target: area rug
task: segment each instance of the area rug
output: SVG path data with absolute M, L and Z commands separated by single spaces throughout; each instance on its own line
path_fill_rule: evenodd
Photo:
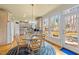
M 32 55 L 55 55 L 56 53 L 54 49 L 51 44 L 50 44 L 46 42 L 44 42 L 44 45 L 35 53 Z M 28 52 L 30 51 L 27 50 L 30 50 L 26 47 L 20 48 L 19 53 L 17 54 L 17 45 L 16 47 L 10 50 L 7 54 L 8 55 L 31 55 L 32 54 Z

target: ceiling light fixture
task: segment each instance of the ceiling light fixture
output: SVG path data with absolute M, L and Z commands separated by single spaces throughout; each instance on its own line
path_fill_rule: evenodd
M 32 4 L 32 20 L 34 20 L 34 4 Z

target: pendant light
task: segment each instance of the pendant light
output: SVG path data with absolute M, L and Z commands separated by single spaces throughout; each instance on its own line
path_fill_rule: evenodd
M 34 20 L 34 4 L 32 4 L 32 20 Z

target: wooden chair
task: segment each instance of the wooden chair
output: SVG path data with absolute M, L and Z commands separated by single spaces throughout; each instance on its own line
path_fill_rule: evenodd
M 30 47 L 33 53 L 36 51 L 38 51 L 41 47 L 43 42 L 42 37 L 41 35 L 34 35 L 33 34 L 32 39 L 30 42 Z

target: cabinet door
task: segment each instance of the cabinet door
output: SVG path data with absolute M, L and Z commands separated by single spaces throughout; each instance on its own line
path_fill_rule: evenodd
M 16 22 L 14 27 L 16 28 L 14 28 L 15 32 L 15 36 L 19 36 L 20 35 L 20 31 L 19 27 L 20 29 L 19 23 L 17 24 Z
M 61 44 L 60 31 L 60 15 L 59 14 L 55 15 L 54 15 L 50 17 L 50 36 L 52 41 L 56 44 L 61 45 Z
M 7 27 L 7 43 L 12 43 L 12 42 L 14 38 L 14 23 L 12 22 L 8 22 Z
M 43 34 L 45 34 L 45 39 L 47 39 L 49 35 L 48 27 L 49 25 L 48 26 L 49 20 L 48 18 L 44 18 L 43 21 Z

